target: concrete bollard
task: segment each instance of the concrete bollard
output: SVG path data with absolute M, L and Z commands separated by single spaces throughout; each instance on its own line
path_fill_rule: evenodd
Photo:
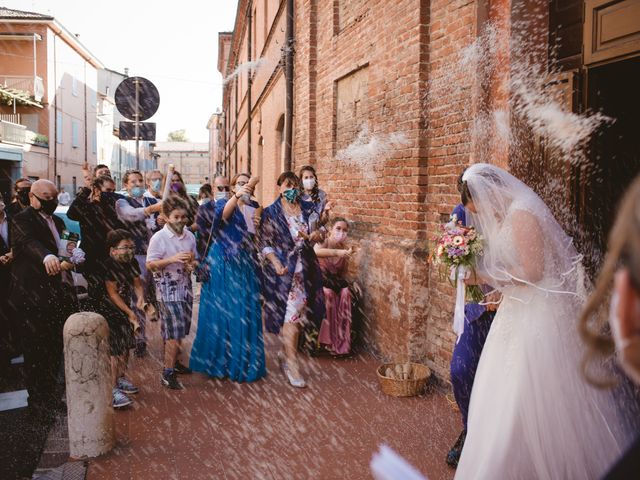
M 64 326 L 64 350 L 70 455 L 74 458 L 94 457 L 108 452 L 115 445 L 114 414 L 112 406 L 112 393 L 111 368 L 109 352 L 109 330 L 107 322 L 101 315 L 90 312 L 82 312 L 70 315 Z

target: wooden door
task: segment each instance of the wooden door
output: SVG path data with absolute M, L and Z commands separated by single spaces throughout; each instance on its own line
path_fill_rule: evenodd
M 640 0 L 585 0 L 585 12 L 583 40 L 584 64 L 588 66 L 608 62 L 615 59 L 627 58 L 640 54 Z

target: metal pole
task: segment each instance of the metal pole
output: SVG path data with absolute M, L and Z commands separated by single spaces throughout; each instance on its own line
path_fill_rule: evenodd
M 140 116 L 139 111 L 139 82 L 137 79 L 134 81 L 135 85 L 135 126 L 136 158 L 136 169 L 138 170 L 140 169 L 139 148 L 139 120 Z
M 294 37 L 294 0 L 287 0 L 286 8 L 285 59 L 285 86 L 286 90 L 285 127 L 285 170 L 292 170 L 292 144 L 293 122 L 293 83 Z
M 33 37 L 33 58 L 34 78 L 34 93 L 35 91 L 36 86 L 37 70 L 37 61 L 36 40 L 36 35 L 34 32 Z

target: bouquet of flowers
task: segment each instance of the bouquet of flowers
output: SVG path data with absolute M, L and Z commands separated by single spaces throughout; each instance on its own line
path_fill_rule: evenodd
M 442 273 L 447 270 L 449 280 L 457 287 L 456 304 L 453 329 L 460 336 L 464 328 L 464 305 L 467 298 L 475 303 L 483 300 L 484 294 L 478 285 L 465 285 L 463 281 L 474 275 L 476 258 L 483 254 L 482 238 L 473 227 L 467 227 L 458 222 L 454 214 L 449 222 L 440 226 L 440 234 L 434 238 L 436 246 L 431 255 L 431 263 L 440 268 Z
M 456 282 L 460 279 L 465 280 L 471 277 L 474 272 L 474 267 L 477 257 L 483 254 L 482 238 L 476 231 L 474 227 L 467 227 L 458 222 L 454 214 L 450 222 L 440 226 L 441 234 L 435 237 L 436 247 L 432 255 L 432 263 L 442 269 L 446 269 L 449 273 L 449 278 L 452 282 Z M 477 302 L 482 300 L 484 295 L 478 285 L 468 285 L 466 289 L 466 294 L 471 301 Z

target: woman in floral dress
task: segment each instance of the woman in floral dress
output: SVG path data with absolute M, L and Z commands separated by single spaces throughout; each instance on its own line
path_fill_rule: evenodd
M 282 369 L 290 384 L 295 387 L 301 388 L 307 386 L 300 371 L 297 353 L 298 340 L 301 330 L 305 327 L 311 327 L 317 332 L 324 315 L 324 299 L 322 287 L 322 274 L 312 246 L 323 238 L 320 232 L 309 233 L 309 217 L 313 210 L 313 205 L 300 200 L 300 179 L 292 172 L 284 172 L 279 178 L 277 183 L 280 190 L 280 197 L 263 211 L 260 232 L 262 247 L 262 253 L 266 259 L 263 278 L 264 316 L 267 332 L 281 335 L 283 349 L 279 356 Z

